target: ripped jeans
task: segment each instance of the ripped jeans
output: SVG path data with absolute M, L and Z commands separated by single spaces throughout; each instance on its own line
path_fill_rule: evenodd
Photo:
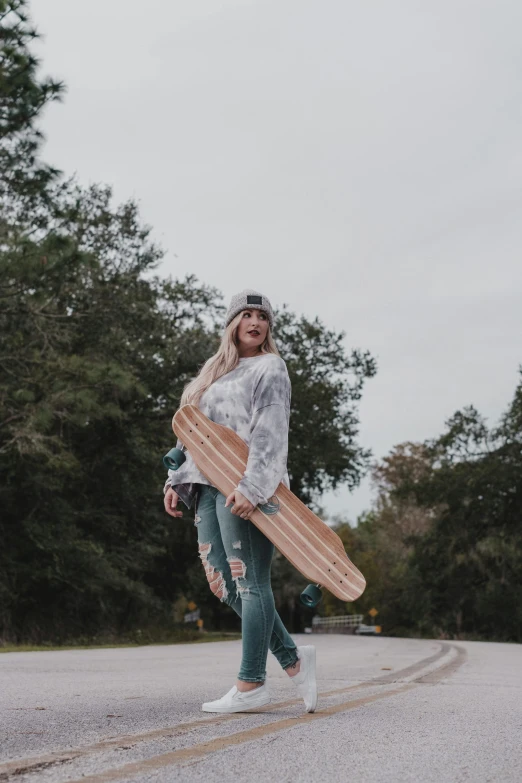
M 274 546 L 250 520 L 245 520 L 231 513 L 230 507 L 225 508 L 225 498 L 216 488 L 200 484 L 196 516 L 199 550 L 211 591 L 222 601 L 230 605 L 242 619 L 242 658 L 238 679 L 249 682 L 263 682 L 266 678 L 266 662 L 269 648 L 284 670 L 298 661 L 297 648 L 276 611 L 270 580 L 270 572 Z

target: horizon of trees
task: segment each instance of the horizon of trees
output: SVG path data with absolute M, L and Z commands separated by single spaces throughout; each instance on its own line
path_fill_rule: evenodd
M 74 638 L 102 633 L 118 635 L 136 628 L 169 626 L 185 596 L 206 607 L 208 624 L 220 627 L 225 610 L 211 602 L 198 559 L 195 533 L 188 519 L 177 525 L 163 511 L 162 492 L 165 472 L 160 459 L 174 439 L 170 425 L 184 386 L 216 348 L 225 310 L 220 293 L 192 277 L 161 278 L 154 271 L 162 256 L 133 201 L 114 206 L 109 186 L 82 187 L 40 160 L 39 114 L 49 102 L 62 98 L 63 85 L 42 77 L 30 47 L 37 34 L 30 25 L 26 0 L 0 0 L 2 38 L 0 136 L 0 460 L 1 471 L 0 638 L 13 641 Z M 358 404 L 365 380 L 376 374 L 375 360 L 364 350 L 347 351 L 341 334 L 284 309 L 277 315 L 276 336 L 293 382 L 290 470 L 294 490 L 309 504 L 329 488 L 357 485 L 369 464 L 369 453 L 358 444 Z
M 110 187 L 101 184 L 85 188 L 41 160 L 42 135 L 38 123 L 44 106 L 63 97 L 64 85 L 43 76 L 30 48 L 37 35 L 30 22 L 27 0 L 0 0 L 0 197 L 0 643 L 85 640 L 96 638 L 161 638 L 177 628 L 188 600 L 198 603 L 207 628 L 236 628 L 237 618 L 211 595 L 198 559 L 195 530 L 188 514 L 177 524 L 162 511 L 163 456 L 173 441 L 169 420 L 179 403 L 182 388 L 216 347 L 224 314 L 222 294 L 194 277 L 162 278 L 154 271 L 163 256 L 133 201 L 114 206 Z M 402 443 L 377 464 L 358 442 L 359 406 L 365 382 L 377 373 L 376 361 L 366 350 L 346 350 L 343 334 L 284 309 L 277 315 L 276 340 L 289 369 L 293 387 L 289 462 L 292 490 L 318 510 L 325 490 L 342 486 L 355 488 L 371 466 L 378 500 L 354 527 L 340 517 L 332 521 L 349 554 L 367 578 L 368 588 L 356 604 L 344 604 L 327 593 L 318 610 L 325 614 L 364 612 L 376 605 L 385 633 L 522 641 L 522 378 L 501 421 L 490 429 L 473 407 L 455 413 L 439 438 L 421 443 Z M 306 582 L 281 556 L 275 556 L 273 585 L 278 609 L 292 631 L 303 629 L 312 616 L 297 600 Z

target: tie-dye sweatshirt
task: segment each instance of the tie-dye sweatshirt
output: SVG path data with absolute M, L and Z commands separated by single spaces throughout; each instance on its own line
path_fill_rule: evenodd
M 237 488 L 253 505 L 267 502 L 273 495 L 281 480 L 288 486 L 287 463 L 291 386 L 286 366 L 283 360 L 274 354 L 265 354 L 259 357 L 240 359 L 236 368 L 213 383 L 202 396 L 198 408 L 213 421 L 229 427 L 237 433 L 249 446 L 249 456 L 245 473 Z M 166 486 L 171 485 L 188 508 L 192 506 L 198 484 L 210 483 L 199 471 L 188 452 L 186 462 L 176 471 L 169 470 Z

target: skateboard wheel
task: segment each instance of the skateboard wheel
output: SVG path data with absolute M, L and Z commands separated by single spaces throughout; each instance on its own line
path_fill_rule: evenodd
M 302 604 L 310 608 L 315 607 L 321 601 L 322 596 L 320 588 L 316 585 L 310 583 L 301 594 L 300 599 Z
M 177 448 L 172 448 L 163 458 L 163 463 L 166 468 L 172 470 L 176 470 L 180 468 L 182 464 L 186 461 L 186 457 L 183 451 Z

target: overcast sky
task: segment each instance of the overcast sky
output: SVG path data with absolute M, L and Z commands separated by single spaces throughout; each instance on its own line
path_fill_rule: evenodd
M 138 198 L 143 216 L 167 251 L 161 272 L 181 277 L 190 272 L 221 290 L 227 298 L 247 286 L 263 290 L 273 301 L 346 332 L 346 346 L 370 350 L 379 362 L 378 375 L 367 383 L 362 401 L 360 441 L 379 457 L 404 440 L 423 440 L 441 433 L 448 416 L 471 402 L 493 423 L 511 400 L 522 359 L 522 2 L 516 0 L 233 0 L 119 0 L 40 0 L 32 3 L 33 16 L 45 40 L 38 48 L 47 72 L 66 81 L 69 91 L 63 104 L 54 106 L 45 114 L 46 158 L 69 174 L 76 172 L 82 182 L 112 183 L 117 199 Z M 368 482 L 353 494 L 341 490 L 324 498 L 329 513 L 346 512 L 352 520 L 371 503 Z

